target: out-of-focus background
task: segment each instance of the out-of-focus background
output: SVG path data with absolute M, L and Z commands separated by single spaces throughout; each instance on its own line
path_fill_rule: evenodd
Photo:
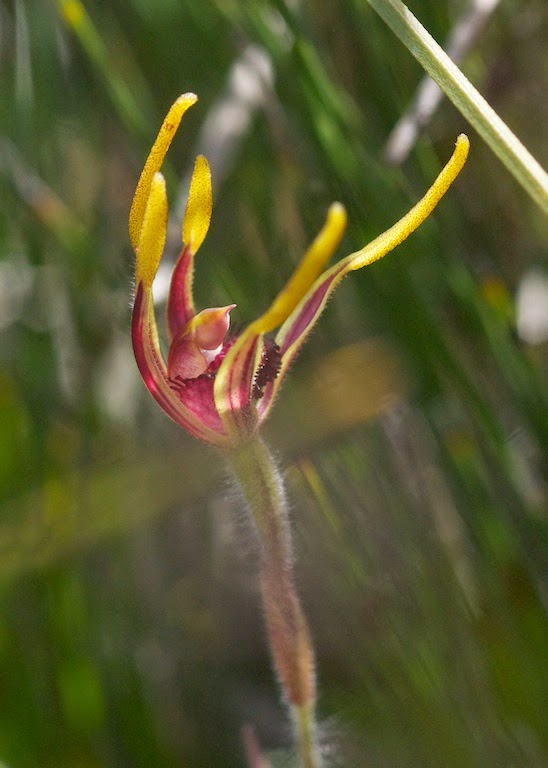
M 199 93 L 199 103 L 186 115 L 165 166 L 174 225 L 157 285 L 158 312 L 177 249 L 188 172 L 197 150 L 207 153 L 213 167 L 215 200 L 212 228 L 197 260 L 196 289 L 199 307 L 238 303 L 232 321 L 240 328 L 266 308 L 319 228 L 331 200 L 346 204 L 350 223 L 340 257 L 361 245 L 399 218 L 430 184 L 463 130 L 473 144 L 467 168 L 429 221 L 391 256 L 344 281 L 296 364 L 265 432 L 288 478 L 300 589 L 318 652 L 319 712 L 328 764 L 361 768 L 540 768 L 548 764 L 547 465 L 548 274 L 546 270 L 546 220 L 449 102 L 422 95 L 418 111 L 425 126 L 414 131 L 422 70 L 364 1 L 111 0 L 60 5 L 46 0 L 1 0 L 0 22 L 0 763 L 10 768 L 230 768 L 245 765 L 240 728 L 251 723 L 273 766 L 286 765 L 290 731 L 270 668 L 259 602 L 253 534 L 220 456 L 171 423 L 145 391 L 133 361 L 129 336 L 132 259 L 126 217 L 141 167 L 169 104 L 185 90 Z M 410 5 L 438 41 L 457 46 L 463 69 L 538 159 L 546 165 L 547 6 L 544 0 L 415 0 Z M 402 118 L 407 132 L 393 133 Z

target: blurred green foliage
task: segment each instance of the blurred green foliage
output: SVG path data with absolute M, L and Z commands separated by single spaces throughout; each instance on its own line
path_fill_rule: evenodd
M 465 123 L 444 101 L 400 169 L 388 166 L 382 149 L 421 81 L 420 69 L 363 0 L 338 3 L 222 0 L 87 1 L 85 22 L 71 29 L 53 0 L 1 0 L 0 25 L 0 759 L 10 768 L 243 766 L 240 727 L 251 722 L 276 765 L 284 764 L 289 732 L 271 675 L 260 613 L 252 534 L 219 457 L 171 425 L 144 390 L 132 360 L 128 330 L 132 264 L 126 222 L 134 184 L 163 115 L 179 93 L 192 89 L 200 96 L 169 152 L 168 183 L 173 210 L 185 198 L 179 187 L 198 146 L 212 161 L 216 187 L 213 227 L 198 260 L 196 286 L 201 307 L 237 303 L 233 319 L 242 325 L 265 308 L 322 222 L 328 203 L 339 198 L 350 210 L 346 250 L 355 249 L 398 218 L 431 182 Z M 267 431 L 288 477 L 303 599 L 318 650 L 320 712 L 330 764 L 372 768 L 542 767 L 548 760 L 548 680 L 546 446 L 548 441 L 547 368 L 545 220 L 471 131 L 472 152 L 464 173 L 429 222 L 395 253 L 345 282 L 329 306 L 285 389 Z M 536 157 L 545 162 L 547 9 L 543 0 L 509 0 L 499 5 L 462 66 Z M 409 5 L 441 43 L 468 5 L 462 0 L 425 0 Z M 166 257 L 176 256 L 177 231 Z

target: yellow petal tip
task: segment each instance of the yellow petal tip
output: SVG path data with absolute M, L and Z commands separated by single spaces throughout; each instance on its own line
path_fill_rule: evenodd
M 188 93 L 183 94 L 178 97 L 174 103 L 176 105 L 184 104 L 187 108 L 191 106 L 198 101 L 198 97 L 195 93 L 191 92 L 186 92 Z
M 146 290 L 150 289 L 159 266 L 165 243 L 167 224 L 167 216 L 168 212 L 166 187 L 164 177 L 160 172 L 156 172 L 153 176 L 150 187 L 150 191 L 145 210 L 136 250 L 136 284 L 142 282 Z
M 343 204 L 339 202 L 333 202 L 328 211 L 327 222 L 330 229 L 340 233 L 341 237 L 347 223 L 347 213 Z
M 460 162 L 459 172 L 462 167 L 467 159 L 470 147 L 470 142 L 466 134 L 462 133 L 457 137 L 455 148 L 455 152 L 454 154 L 458 162 Z
M 182 238 L 184 243 L 189 246 L 191 252 L 195 254 L 203 242 L 207 234 L 211 219 L 213 202 L 212 197 L 211 171 L 207 160 L 203 155 L 199 155 L 196 159 L 190 185 L 187 205 L 183 222 Z
M 307 251 L 297 269 L 266 312 L 252 324 L 253 331 L 260 333 L 266 333 L 281 325 L 289 316 L 317 279 L 325 265 L 338 246 L 344 233 L 347 220 L 346 210 L 341 203 L 335 202 L 329 208 L 324 225 Z
M 153 176 L 161 167 L 172 140 L 184 114 L 198 99 L 196 94 L 189 92 L 179 96 L 170 108 L 163 122 L 146 161 L 137 185 L 129 216 L 129 229 L 130 237 L 133 247 L 137 248 L 139 238 Z
M 419 202 L 404 216 L 394 225 L 363 248 L 348 257 L 350 270 L 356 270 L 368 265 L 381 258 L 406 239 L 429 216 L 455 180 L 464 166 L 469 152 L 470 143 L 466 134 L 460 134 L 457 138 L 453 154 L 430 188 Z

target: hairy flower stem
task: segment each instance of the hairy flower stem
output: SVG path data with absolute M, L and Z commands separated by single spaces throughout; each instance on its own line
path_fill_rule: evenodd
M 228 453 L 229 459 L 240 485 L 251 514 L 260 544 L 260 579 L 266 626 L 274 665 L 279 679 L 283 695 L 291 709 L 302 768 L 319 768 L 320 760 L 316 744 L 316 731 L 314 719 L 315 689 L 314 655 L 306 620 L 296 592 L 293 569 L 293 559 L 286 499 L 282 479 L 268 448 L 259 437 L 253 436 Z

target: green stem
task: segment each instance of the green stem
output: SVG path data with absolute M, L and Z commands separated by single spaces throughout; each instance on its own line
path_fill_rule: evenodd
M 313 706 L 304 705 L 299 707 L 293 707 L 294 725 L 297 734 L 299 747 L 299 755 L 302 768 L 315 768 L 320 765 L 317 756 L 317 750 L 315 746 L 316 739 Z
M 391 29 L 476 130 L 523 187 L 544 211 L 548 213 L 548 175 L 513 133 L 416 18 L 401 0 L 368 0 L 369 3 Z
M 279 679 L 283 695 L 292 711 L 301 764 L 302 768 L 319 768 L 320 760 L 316 744 L 316 730 L 314 717 L 315 689 L 314 655 L 307 623 L 299 601 L 294 581 L 291 539 L 286 500 L 282 479 L 274 461 L 264 442 L 258 436 L 252 436 L 228 453 L 228 457 L 242 490 L 254 523 L 260 546 L 260 579 L 266 626 L 274 665 Z

